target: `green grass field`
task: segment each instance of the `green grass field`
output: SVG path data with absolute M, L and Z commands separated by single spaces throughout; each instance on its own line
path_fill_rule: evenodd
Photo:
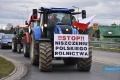
M 8 75 L 12 72 L 14 72 L 12 71 L 16 68 L 15 67 L 10 61 L 8 61 L 5 59 L 1 57 L 0 58 L 0 78 L 2 78 Z

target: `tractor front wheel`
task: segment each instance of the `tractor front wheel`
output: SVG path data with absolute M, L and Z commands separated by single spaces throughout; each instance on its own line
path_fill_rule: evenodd
M 90 71 L 92 62 L 92 51 L 91 53 L 90 51 L 89 56 L 88 58 L 79 58 L 77 62 L 77 67 L 79 71 Z
M 39 43 L 39 70 L 45 72 L 52 71 L 52 52 L 51 43 L 49 42 L 43 42 Z

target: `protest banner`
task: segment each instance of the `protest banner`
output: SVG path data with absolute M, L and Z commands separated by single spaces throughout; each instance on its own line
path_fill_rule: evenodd
M 88 42 L 88 35 L 84 35 L 80 34 L 82 35 L 78 34 L 79 35 L 73 34 L 54 34 L 54 57 L 79 57 L 88 58 L 89 57 L 89 53 L 87 52 L 89 52 L 88 48 L 89 50 L 88 45 L 89 45 Z

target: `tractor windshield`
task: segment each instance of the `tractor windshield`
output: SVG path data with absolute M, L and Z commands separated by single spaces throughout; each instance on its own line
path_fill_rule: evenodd
M 28 32 L 28 29 L 26 28 L 16 28 L 15 30 L 16 34 L 19 34 L 22 29 L 23 31 L 24 32 Z
M 58 25 L 71 25 L 71 18 L 70 14 L 64 13 L 51 13 L 49 14 L 48 15 L 48 22 L 49 24 Z

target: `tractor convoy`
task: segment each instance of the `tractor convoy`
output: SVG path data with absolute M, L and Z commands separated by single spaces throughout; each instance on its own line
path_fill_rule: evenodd
M 57 58 L 62 59 L 65 65 L 76 65 L 78 70 L 81 71 L 90 71 L 91 67 L 92 59 L 92 53 L 91 49 L 89 49 L 88 35 L 87 31 L 87 27 L 89 24 L 82 24 L 82 28 L 85 25 L 86 29 L 85 27 L 83 31 L 80 27 L 80 23 L 76 20 L 75 16 L 80 14 L 82 15 L 82 19 L 86 18 L 86 12 L 87 11 L 83 10 L 80 12 L 75 12 L 75 10 L 74 9 L 64 8 L 46 8 L 42 7 L 38 9 L 33 9 L 32 15 L 31 16 L 29 22 L 26 22 L 27 27 L 26 25 L 24 28 L 22 27 L 17 27 L 14 32 L 15 36 L 13 39 L 12 44 L 12 51 L 15 52 L 21 52 L 22 47 L 23 48 L 24 56 L 26 57 L 30 57 L 31 64 L 34 65 L 39 65 L 39 70 L 45 72 L 52 71 L 52 60 Z M 24 29 L 25 29 L 25 33 L 24 31 L 22 38 L 21 37 L 19 34 L 21 32 L 19 32 L 21 28 Z M 83 56 L 83 54 L 87 55 L 87 57 Z

